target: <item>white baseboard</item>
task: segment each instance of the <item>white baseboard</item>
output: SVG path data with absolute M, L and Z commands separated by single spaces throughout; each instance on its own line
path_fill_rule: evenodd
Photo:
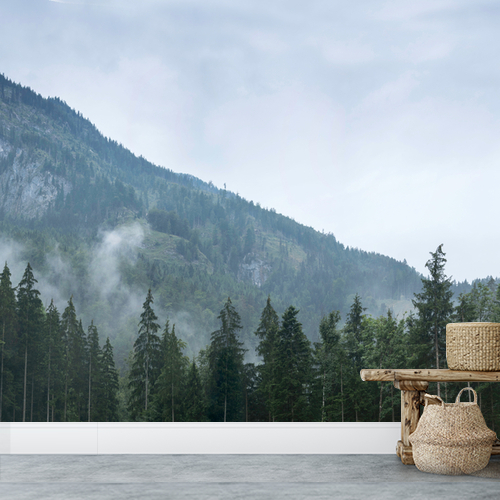
M 142 423 L 132 422 L 128 423 L 0 423 L 0 454 L 393 454 L 401 432 L 401 423 Z

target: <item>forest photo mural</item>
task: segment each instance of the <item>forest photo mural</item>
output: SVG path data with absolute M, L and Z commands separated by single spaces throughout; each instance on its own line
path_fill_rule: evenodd
M 443 245 L 431 253 L 423 276 L 404 261 L 344 246 L 330 233 L 320 232 L 226 190 L 192 176 L 158 167 L 102 135 L 90 122 L 59 99 L 48 99 L 0 75 L 0 252 L 4 265 L 0 280 L 0 421 L 5 422 L 163 421 L 190 422 L 312 422 L 399 421 L 400 396 L 390 383 L 366 384 L 358 376 L 361 368 L 445 368 L 445 324 L 454 321 L 500 321 L 500 290 L 495 279 L 456 282 L 447 277 Z M 476 384 L 483 413 L 491 429 L 497 425 L 496 385 Z M 456 384 L 447 383 L 444 389 L 448 398 L 457 394 Z

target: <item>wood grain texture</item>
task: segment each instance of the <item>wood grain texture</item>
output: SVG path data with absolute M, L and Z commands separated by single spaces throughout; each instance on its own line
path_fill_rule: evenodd
M 397 456 L 400 457 L 401 460 L 404 465 L 414 465 L 414 463 L 412 449 L 411 445 L 406 447 L 402 441 L 398 441 L 396 449 Z
M 401 406 L 402 410 L 401 421 L 401 433 L 402 441 L 405 446 L 411 446 L 409 439 L 409 435 L 415 431 L 420 417 L 420 391 L 413 391 L 403 390 L 401 393 Z
M 429 383 L 426 381 L 417 381 L 395 380 L 394 385 L 397 389 L 404 390 L 425 392 L 427 390 Z
M 436 369 L 387 369 L 383 370 L 377 369 L 365 369 L 360 372 L 362 380 L 367 381 L 416 381 L 439 382 L 500 382 L 500 372 L 456 371 L 458 370 Z

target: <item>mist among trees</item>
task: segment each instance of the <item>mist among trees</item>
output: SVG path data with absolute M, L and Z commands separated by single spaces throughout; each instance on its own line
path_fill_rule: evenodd
M 378 318 L 367 315 L 360 296 L 356 294 L 343 323 L 340 311 L 330 311 L 318 324 L 318 342 L 312 343 L 303 332 L 299 310 L 290 304 L 281 316 L 275 311 L 270 295 L 262 309 L 258 326 L 255 330 L 257 363 L 246 362 L 248 348 L 241 339 L 242 319 L 229 296 L 223 303 L 217 318 L 219 327 L 210 333 L 210 342 L 192 358 L 186 357 L 187 344 L 168 318 L 159 319 L 155 313 L 153 292 L 148 290 L 137 325 L 137 336 L 128 360 L 128 369 L 119 376 L 109 338 L 103 341 L 93 320 L 85 329 L 78 316 L 71 296 L 61 315 L 52 300 L 47 308 L 43 306 L 32 269 L 28 262 L 19 285 L 13 286 L 7 263 L 0 277 L 0 417 L 2 421 L 152 421 L 273 422 L 398 421 L 400 417 L 400 396 L 391 383 L 365 383 L 358 374 L 362 368 L 446 368 L 445 329 L 447 323 L 467 321 L 500 321 L 500 287 L 491 279 L 487 283 L 475 282 L 470 292 L 460 294 L 453 304 L 450 279 L 445 274 L 445 255 L 440 245 L 426 264 L 430 276 L 422 279 L 422 291 L 414 295 L 414 312 L 399 318 L 389 310 Z M 490 427 L 498 426 L 498 390 L 495 384 L 475 383 L 483 413 Z M 429 388 L 449 401 L 456 396 L 461 384 L 448 383 Z

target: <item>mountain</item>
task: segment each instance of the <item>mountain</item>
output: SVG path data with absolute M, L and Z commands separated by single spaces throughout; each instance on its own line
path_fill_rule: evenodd
M 410 300 L 421 285 L 421 276 L 405 263 L 386 256 L 344 246 L 331 234 L 324 234 L 226 190 L 222 190 L 191 175 L 176 173 L 135 156 L 123 146 L 103 136 L 89 120 L 57 98 L 44 98 L 32 90 L 0 76 L 0 257 L 10 265 L 15 284 L 29 260 L 34 270 L 44 303 L 53 298 L 59 309 L 63 309 L 71 296 L 85 325 L 93 319 L 104 337 L 109 335 L 122 368 L 135 338 L 141 307 L 150 286 L 155 299 L 154 307 L 161 322 L 175 322 L 179 337 L 188 343 L 188 354 L 194 354 L 208 343 L 212 331 L 218 327 L 217 317 L 225 299 L 230 296 L 243 321 L 243 338 L 251 360 L 256 342 L 254 331 L 269 294 L 278 313 L 292 304 L 300 310 L 299 318 L 308 337 L 316 341 L 320 317 L 337 309 L 345 316 L 357 292 L 369 314 L 380 315 L 389 307 L 400 313 L 412 306 Z

